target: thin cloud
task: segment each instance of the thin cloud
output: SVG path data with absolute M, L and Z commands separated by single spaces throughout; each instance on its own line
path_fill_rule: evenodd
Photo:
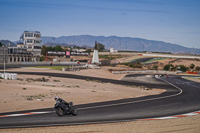
M 39 8 L 52 8 L 53 6 L 53 4 L 48 3 L 34 2 L 15 2 L 5 1 L 1 1 L 0 4 L 0 6 L 4 6 L 2 5 L 6 6 L 21 7 L 31 7 L 36 8 L 34 7 Z
M 50 8 L 62 9 L 66 9 L 66 7 L 69 8 L 81 8 L 85 9 L 100 10 L 115 11 L 119 11 L 124 12 L 122 11 L 131 12 L 138 12 L 155 13 L 169 13 L 169 11 L 159 10 L 144 9 L 140 9 L 132 8 L 134 9 L 126 8 L 116 8 L 106 7 L 90 6 L 74 4 L 68 4 L 54 3 L 50 3 L 34 2 L 13 2 L 5 1 L 1 1 L 0 4 L 0 6 L 7 6 L 22 7 L 39 8 L 47 8 L 52 9 Z
M 102 10 L 117 11 L 121 11 L 136 12 L 145 12 L 150 13 L 148 12 L 153 13 L 169 13 L 169 11 L 160 10 L 156 10 L 144 9 L 137 9 L 123 8 L 114 8 L 100 7 L 90 6 L 76 5 L 71 5 L 71 6 L 79 8 L 84 8 L 98 10 Z

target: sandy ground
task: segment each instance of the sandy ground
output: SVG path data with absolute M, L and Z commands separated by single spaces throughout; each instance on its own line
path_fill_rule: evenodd
M 15 111 L 23 109 L 24 110 L 29 109 L 40 108 L 53 107 L 54 103 L 53 97 L 57 95 L 63 98 L 67 101 L 70 100 L 77 104 L 94 102 L 110 100 L 142 96 L 146 95 L 157 94 L 164 92 L 158 89 L 148 90 L 141 90 L 140 87 L 131 87 L 119 85 L 115 85 L 110 83 L 100 83 L 97 81 L 88 81 L 73 79 L 69 79 L 50 77 L 44 76 L 50 81 L 44 82 L 38 80 L 43 76 L 25 75 L 18 75 L 19 80 L 6 80 L 0 79 L 0 87 L 1 91 L 0 100 L 0 112 Z M 38 128 L 31 128 L 9 129 L 1 129 L 0 132 L 5 133 L 33 133 L 37 132 L 42 133 L 52 133 L 57 132 L 62 133 L 158 133 L 162 132 L 191 133 L 200 133 L 200 115 L 195 116 L 165 120 L 141 121 L 123 122 L 119 123 L 87 125 L 71 126 L 48 127 Z M 120 79 L 124 77 L 124 75 L 114 75 L 104 69 L 96 70 L 91 69 L 86 71 L 74 72 L 64 72 L 66 73 L 78 74 L 97 77 L 117 79 Z M 63 73 L 63 72 L 54 70 L 43 69 L 33 68 L 24 68 L 20 69 L 14 69 L 20 71 L 33 71 L 54 72 Z M 42 101 L 37 101 L 38 97 L 44 100 Z M 34 100 L 26 100 L 31 97 Z
M 9 71 L 13 71 L 26 72 L 31 72 L 29 71 L 36 72 L 46 72 L 61 73 L 72 74 L 76 75 L 89 76 L 93 77 L 106 78 L 111 79 L 120 80 L 126 75 L 124 74 L 116 74 L 116 75 L 109 72 L 108 69 L 113 67 L 101 67 L 101 69 L 87 69 L 74 72 L 75 71 L 64 71 L 64 72 L 62 71 L 54 70 L 47 68 L 41 68 L 27 67 L 23 67 L 25 68 L 21 68 L 9 69 Z
M 7 112 L 25 110 L 41 108 L 52 108 L 55 102 L 53 98 L 57 95 L 67 101 L 72 101 L 76 104 L 82 104 L 96 102 L 129 98 L 139 97 L 149 95 L 159 94 L 165 91 L 157 89 L 147 90 L 142 90 L 141 87 L 118 85 L 107 83 L 102 83 L 98 81 L 94 80 L 82 80 L 66 78 L 61 78 L 45 76 L 28 75 L 24 75 L 18 74 L 18 80 L 7 80 L 1 79 L 0 82 L 1 95 L 0 98 L 0 108 L 1 108 L 0 112 Z M 56 70 L 52 70 L 43 68 L 23 68 L 19 69 L 13 69 L 13 71 L 34 71 L 65 73 L 77 74 L 90 76 L 97 77 L 119 79 L 125 75 L 116 75 L 112 74 L 108 71 L 103 69 L 98 70 L 90 69 L 77 72 L 64 72 Z M 46 82 L 41 82 L 41 77 L 45 77 Z
M 184 65 L 188 67 L 192 64 L 195 64 L 195 66 L 200 66 L 200 60 L 190 59 L 180 59 L 171 64 L 176 65 Z

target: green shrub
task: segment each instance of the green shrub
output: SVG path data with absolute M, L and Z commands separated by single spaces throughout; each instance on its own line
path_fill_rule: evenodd
M 184 65 L 180 65 L 180 70 L 184 72 L 188 71 L 189 69 L 189 67 L 187 67 Z
M 153 70 L 158 70 L 158 65 L 153 65 Z
M 43 61 L 47 58 L 45 56 L 41 56 L 40 59 L 40 61 Z
M 195 69 L 196 71 L 200 71 L 200 67 L 198 65 Z
M 27 90 L 27 88 L 23 88 L 23 90 Z
M 191 69 L 194 69 L 195 67 L 196 66 L 192 63 L 190 66 Z
M 170 64 L 166 64 L 168 65 L 165 65 L 163 69 L 166 71 L 170 71 L 168 70 L 172 71 L 176 69 L 174 66 L 175 65 Z

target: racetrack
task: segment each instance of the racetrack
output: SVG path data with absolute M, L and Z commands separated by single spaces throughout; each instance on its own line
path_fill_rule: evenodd
M 130 85 L 134 85 L 145 86 L 151 88 L 157 88 L 166 89 L 167 91 L 159 95 L 148 96 L 144 97 L 128 99 L 98 103 L 94 103 L 82 105 L 77 105 L 79 112 L 79 116 L 73 116 L 67 115 L 62 117 L 58 117 L 55 113 L 53 109 L 31 110 L 32 111 L 15 112 L 0 114 L 0 116 L 11 114 L 17 114 L 29 112 L 48 112 L 43 114 L 26 115 L 22 116 L 2 117 L 0 119 L 0 128 L 26 127 L 48 126 L 63 125 L 72 125 L 83 124 L 98 123 L 115 122 L 135 120 L 176 115 L 196 111 L 200 109 L 200 100 L 199 96 L 200 92 L 200 87 L 199 83 L 192 82 L 181 78 L 180 76 L 170 76 L 169 80 L 164 77 L 160 79 L 156 79 L 153 75 L 151 78 L 152 82 L 153 83 L 139 82 L 132 77 L 138 78 L 146 75 L 132 75 L 126 76 L 131 78 L 132 80 L 127 81 L 125 77 L 122 81 L 106 79 L 90 77 L 74 75 L 66 74 L 44 73 L 32 73 L 30 72 L 25 74 L 46 75 L 53 76 L 70 78 L 87 79 L 94 79 L 99 80 L 103 82 L 109 82 L 117 84 Z M 26 72 L 19 72 L 24 74 Z

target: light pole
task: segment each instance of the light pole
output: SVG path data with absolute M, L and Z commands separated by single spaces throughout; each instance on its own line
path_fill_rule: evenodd
M 4 80 L 5 78 L 5 48 L 3 44 L 2 48 L 3 46 L 3 53 L 4 65 Z

